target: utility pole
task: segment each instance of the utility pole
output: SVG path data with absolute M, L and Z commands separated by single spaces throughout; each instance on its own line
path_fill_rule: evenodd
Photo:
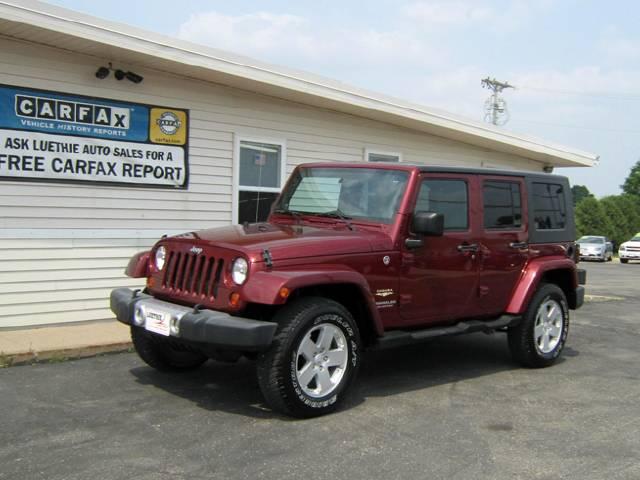
M 505 89 L 511 88 L 515 88 L 507 82 L 503 82 L 488 77 L 480 81 L 483 88 L 487 88 L 493 92 L 489 98 L 485 102 L 485 114 L 484 118 L 486 122 L 492 123 L 494 125 L 502 125 L 506 124 L 510 116 L 507 107 L 506 101 L 498 95 Z

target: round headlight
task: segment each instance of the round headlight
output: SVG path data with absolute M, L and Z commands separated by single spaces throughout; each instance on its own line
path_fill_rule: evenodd
M 243 258 L 238 258 L 233 262 L 232 269 L 232 278 L 235 283 L 241 285 L 246 281 L 248 270 L 248 265 L 247 261 Z
M 162 270 L 164 268 L 166 259 L 166 250 L 164 246 L 160 246 L 156 251 L 155 256 L 155 265 L 158 270 Z

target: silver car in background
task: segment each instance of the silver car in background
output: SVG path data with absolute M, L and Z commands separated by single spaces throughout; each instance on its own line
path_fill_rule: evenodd
M 580 259 L 583 260 L 611 261 L 613 258 L 613 243 L 603 236 L 584 236 L 576 241 L 579 245 L 580 253 Z

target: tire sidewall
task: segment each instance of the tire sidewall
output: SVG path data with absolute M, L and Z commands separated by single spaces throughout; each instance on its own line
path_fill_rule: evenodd
M 315 309 L 304 316 L 287 346 L 287 361 L 284 366 L 286 370 L 284 377 L 287 396 L 293 400 L 298 407 L 311 412 L 321 413 L 326 410 L 333 409 L 343 394 L 349 387 L 356 375 L 361 361 L 361 350 L 358 330 L 350 315 L 346 315 L 338 309 L 327 304 L 327 308 Z M 346 370 L 338 387 L 326 396 L 318 398 L 308 396 L 302 389 L 297 379 L 297 352 L 301 341 L 309 331 L 321 324 L 330 324 L 339 328 L 345 337 L 348 356 Z
M 529 334 L 533 352 L 540 358 L 546 361 L 553 362 L 561 353 L 567 340 L 569 329 L 569 311 L 568 304 L 564 295 L 560 289 L 550 289 L 548 286 L 540 292 L 541 294 L 533 306 L 531 313 L 531 318 L 529 322 L 528 334 Z M 535 326 L 537 313 L 542 305 L 549 300 L 554 300 L 560 305 L 562 313 L 563 321 L 561 336 L 560 340 L 554 349 L 548 353 L 544 353 L 539 350 L 535 337 Z M 544 290 L 552 290 L 547 292 Z

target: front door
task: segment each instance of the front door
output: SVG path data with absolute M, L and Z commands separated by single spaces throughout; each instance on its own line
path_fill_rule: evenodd
M 433 174 L 422 176 L 414 211 L 430 211 L 444 214 L 445 231 L 441 237 L 422 237 L 423 245 L 414 249 L 405 247 L 400 283 L 400 315 L 402 324 L 406 326 L 426 326 L 430 324 L 453 321 L 469 316 L 474 312 L 479 276 L 479 249 L 480 209 L 476 200 L 479 196 L 477 177 L 454 174 Z M 408 238 L 418 238 L 414 234 L 408 232 Z

